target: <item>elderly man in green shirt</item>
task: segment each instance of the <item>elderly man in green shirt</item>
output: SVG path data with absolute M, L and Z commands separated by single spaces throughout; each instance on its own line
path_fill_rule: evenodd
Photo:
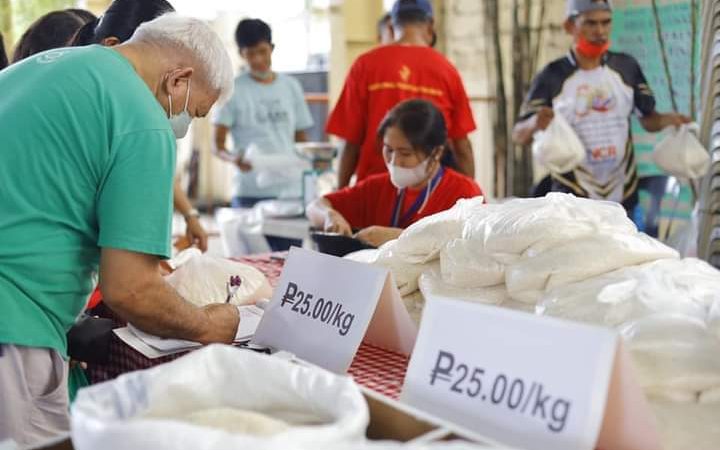
M 156 335 L 208 343 L 233 341 L 239 322 L 237 309 L 230 305 L 194 306 L 179 296 L 159 275 L 158 259 L 170 257 L 172 186 L 175 162 L 175 139 L 183 136 L 193 117 L 204 117 L 216 101 L 230 96 L 234 79 L 230 60 L 219 38 L 201 21 L 169 14 L 142 25 L 127 43 L 111 48 L 96 46 L 57 49 L 39 54 L 0 72 L 0 315 L 0 441 L 11 438 L 23 446 L 34 445 L 68 430 L 66 332 L 81 311 L 98 274 L 105 301 L 114 311 L 143 330 Z

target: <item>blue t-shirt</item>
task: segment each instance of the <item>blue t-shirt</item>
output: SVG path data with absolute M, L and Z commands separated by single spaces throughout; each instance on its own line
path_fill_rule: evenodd
M 238 76 L 235 80 L 233 96 L 220 108 L 216 110 L 212 120 L 214 124 L 229 127 L 235 145 L 230 151 L 237 155 L 245 155 L 245 151 L 250 147 L 254 147 L 254 152 L 274 157 L 283 156 L 294 157 L 295 131 L 306 130 L 314 124 L 306 103 L 300 83 L 290 76 L 278 74 L 272 83 L 266 84 L 255 81 L 248 72 Z M 267 186 L 258 183 L 258 175 L 255 170 L 243 173 L 236 169 L 233 196 L 258 197 L 275 197 L 299 191 L 301 180 Z

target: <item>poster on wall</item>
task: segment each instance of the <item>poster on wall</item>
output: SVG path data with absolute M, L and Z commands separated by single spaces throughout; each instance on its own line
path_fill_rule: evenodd
M 699 64 L 701 49 L 700 17 L 701 1 L 681 0 L 613 0 L 612 50 L 631 54 L 639 61 L 647 80 L 657 99 L 658 112 L 668 112 L 673 110 L 670 87 L 663 60 L 657 24 L 659 22 L 675 100 L 678 112 L 695 118 L 699 115 L 691 113 L 691 103 L 695 103 L 695 111 L 700 111 L 702 99 L 699 94 L 700 76 Z M 670 183 L 660 205 L 660 238 L 664 237 L 683 226 L 690 218 L 693 206 L 693 194 L 688 185 L 675 186 Z M 662 171 L 654 164 L 651 156 L 655 145 L 663 137 L 662 133 L 647 133 L 634 117 L 632 125 L 632 130 L 639 175 L 643 177 L 662 175 Z M 694 34 L 696 44 L 694 53 L 692 48 L 693 30 L 692 5 L 696 6 L 697 29 Z M 648 191 L 640 191 L 640 201 L 646 210 L 652 200 Z M 694 89 L 694 100 L 691 94 Z

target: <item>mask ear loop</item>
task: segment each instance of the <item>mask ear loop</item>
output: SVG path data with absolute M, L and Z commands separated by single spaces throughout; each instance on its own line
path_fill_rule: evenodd
M 183 111 L 186 112 L 189 104 L 190 88 L 190 79 L 189 77 L 187 81 L 188 85 L 187 88 L 187 92 Z
M 417 214 L 421 214 L 428 202 L 431 195 L 434 190 L 433 183 L 433 179 L 431 178 L 428 183 L 425 196 L 423 203 L 419 209 Z M 434 157 L 431 155 L 427 158 L 431 159 L 430 163 L 434 162 L 440 164 L 440 157 Z
M 168 118 L 172 118 L 172 113 L 173 109 L 172 104 L 172 97 L 169 93 L 168 95 L 169 108 L 168 113 Z

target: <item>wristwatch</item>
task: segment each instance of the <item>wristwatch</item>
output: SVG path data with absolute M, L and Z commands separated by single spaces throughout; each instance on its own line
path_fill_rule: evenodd
M 200 213 L 197 209 L 193 208 L 186 214 L 184 214 L 184 216 L 186 220 L 193 217 L 198 218 L 200 217 Z

